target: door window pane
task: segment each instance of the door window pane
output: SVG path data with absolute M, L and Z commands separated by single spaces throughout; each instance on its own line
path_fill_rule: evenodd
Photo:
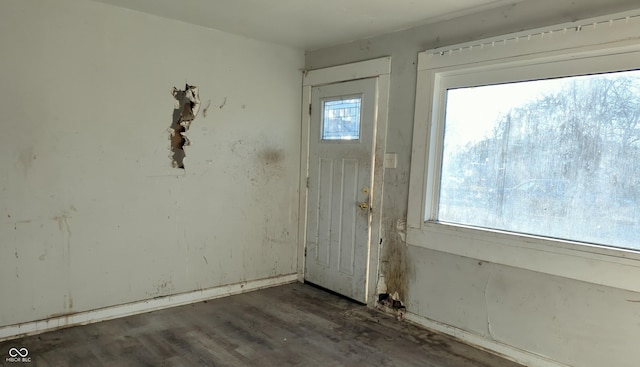
M 640 70 L 454 89 L 447 90 L 444 143 L 438 219 L 442 221 L 640 250 L 640 118 Z
M 322 140 L 359 140 L 360 134 L 360 122 L 361 98 L 348 97 L 348 99 L 332 100 L 322 101 L 322 129 L 321 136 Z

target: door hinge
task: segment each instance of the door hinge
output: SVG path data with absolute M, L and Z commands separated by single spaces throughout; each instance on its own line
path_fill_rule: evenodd
M 309 104 L 309 107 L 308 112 L 310 116 L 312 112 L 312 104 Z

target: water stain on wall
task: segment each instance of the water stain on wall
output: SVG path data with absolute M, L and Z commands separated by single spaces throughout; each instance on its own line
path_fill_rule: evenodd
M 246 167 L 246 176 L 253 187 L 260 187 L 278 181 L 285 176 L 286 170 L 283 164 L 286 158 L 285 150 L 271 146 L 266 146 L 261 142 L 256 143 L 252 142 L 246 142 L 242 140 L 238 140 L 230 146 L 230 150 L 235 156 L 243 160 L 248 159 L 252 161 L 252 165 Z
M 285 168 L 282 164 L 285 157 L 284 151 L 281 149 L 270 147 L 266 147 L 256 152 L 256 157 L 254 166 L 251 171 L 247 172 L 253 186 L 260 186 L 267 185 L 273 182 L 278 181 L 285 175 Z
M 406 233 L 406 219 L 401 219 L 396 221 L 391 220 L 385 221 L 387 222 L 381 260 L 381 271 L 383 275 L 386 286 L 386 293 L 393 294 L 397 292 L 400 300 L 406 300 L 407 295 L 408 277 L 410 267 L 407 256 Z
M 63 307 L 66 311 L 67 309 L 69 310 L 73 309 L 73 297 L 70 291 L 65 295 L 64 296 L 64 302 Z
M 284 153 L 282 149 L 267 148 L 262 151 L 259 154 L 260 159 L 264 162 L 265 165 L 271 165 L 280 164 L 284 158 Z
M 68 259 L 70 257 L 71 247 L 71 240 L 72 234 L 71 227 L 69 223 L 69 219 L 71 219 L 71 213 L 78 210 L 72 205 L 67 209 L 62 211 L 57 215 L 50 218 L 51 220 L 56 221 L 58 225 L 58 229 L 64 234 L 66 234 L 67 254 L 66 253 Z

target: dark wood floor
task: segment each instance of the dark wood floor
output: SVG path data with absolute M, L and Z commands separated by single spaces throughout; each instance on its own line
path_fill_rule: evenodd
M 1 362 L 8 366 L 226 366 L 349 366 L 514 367 L 518 365 L 404 321 L 400 322 L 389 316 L 311 286 L 297 283 L 234 296 L 89 325 L 70 328 L 0 343 Z M 9 348 L 28 348 L 32 363 L 11 363 L 6 361 Z

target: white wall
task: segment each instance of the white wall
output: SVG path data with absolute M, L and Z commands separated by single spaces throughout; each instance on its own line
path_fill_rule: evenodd
M 415 99 L 417 53 L 429 49 L 529 29 L 633 9 L 638 7 L 636 0 L 615 0 L 604 2 L 597 0 L 534 0 L 515 4 L 492 10 L 334 47 L 306 52 L 306 68 L 315 69 L 391 55 L 392 64 L 387 151 L 398 153 L 398 168 L 385 171 L 383 219 L 385 232 L 382 253 L 382 274 L 390 292 L 398 291 L 411 312 L 486 340 L 538 355 L 571 366 L 637 366 L 637 342 L 640 338 L 640 294 L 503 265 L 496 264 L 405 244 L 403 224 L 407 214 L 410 159 Z
M 4 132 L 0 137 L 0 285 L 0 326 L 8 325 L 222 285 L 295 273 L 299 162 L 301 75 L 303 52 L 292 49 L 83 0 L 5 0 L 0 3 L 0 123 Z M 203 109 L 188 132 L 193 145 L 187 148 L 186 170 L 171 168 L 168 134 L 174 107 L 171 87 L 183 88 L 186 82 L 199 86 Z

